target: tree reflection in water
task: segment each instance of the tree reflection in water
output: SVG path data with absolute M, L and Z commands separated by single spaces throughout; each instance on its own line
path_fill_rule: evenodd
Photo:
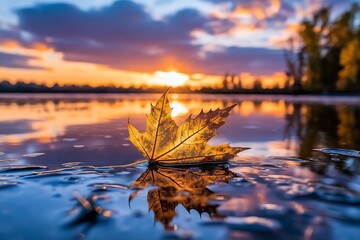
M 284 134 L 284 138 L 287 139 L 289 146 L 294 138 L 298 140 L 298 156 L 308 159 L 311 158 L 321 159 L 320 163 L 311 161 L 308 163 L 319 172 L 325 171 L 330 161 L 334 163 L 336 167 L 344 172 L 350 172 L 346 162 L 350 159 L 342 156 L 330 157 L 314 150 L 315 149 L 324 147 L 331 148 L 339 148 L 356 150 L 360 150 L 360 109 L 358 106 L 344 105 L 305 104 L 301 103 L 287 103 L 286 123 Z M 351 169 L 352 173 L 360 171 L 359 166 Z M 355 161 L 356 166 L 360 165 Z M 336 160 L 335 162 L 331 160 Z
M 208 185 L 215 183 L 227 183 L 233 178 L 238 176 L 224 166 L 207 166 L 192 168 L 172 168 L 166 167 L 150 166 L 131 186 L 132 189 L 140 189 L 132 194 L 129 199 L 129 203 L 142 189 L 152 185 L 157 187 L 148 192 L 147 198 L 149 209 L 154 212 L 155 221 L 161 222 L 166 230 L 171 230 L 175 227 L 171 223 L 176 214 L 175 208 L 180 204 L 188 211 L 195 210 L 200 214 L 204 213 L 208 213 L 210 217 L 217 216 L 216 209 L 219 205 L 211 201 L 219 198 L 216 194 L 207 188 Z

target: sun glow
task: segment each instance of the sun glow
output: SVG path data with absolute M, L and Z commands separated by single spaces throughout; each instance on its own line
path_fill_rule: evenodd
M 172 111 L 171 115 L 172 117 L 176 117 L 180 115 L 183 115 L 189 112 L 189 110 L 183 103 L 176 101 L 172 101 L 174 102 L 169 105 L 172 107 Z
M 174 71 L 166 72 L 160 71 L 156 71 L 155 74 L 155 78 L 156 82 L 163 85 L 172 86 L 174 87 L 184 85 L 184 84 L 189 78 L 189 76 L 185 74 L 176 72 Z
M 107 68 L 96 64 L 83 62 L 73 62 L 64 59 L 64 54 L 40 44 L 35 44 L 34 48 L 26 48 L 14 41 L 8 41 L 0 45 L 0 52 L 8 54 L 18 54 L 32 57 L 27 63 L 30 68 L 8 68 L 0 65 L 1 77 L 15 84 L 20 79 L 27 83 L 32 82 L 49 86 L 56 84 L 63 85 L 88 85 L 92 87 L 103 86 L 132 87 L 140 88 L 143 87 L 170 86 L 177 87 L 186 85 L 190 90 L 200 89 L 203 87 L 222 88 L 224 75 L 209 75 L 202 73 L 198 73 L 189 75 L 174 71 L 158 71 L 145 73 L 141 72 Z M 254 80 L 258 78 L 261 79 L 262 87 L 267 89 L 276 86 L 282 88 L 285 84 L 286 75 L 281 72 L 276 72 L 270 75 L 254 75 L 248 72 L 242 72 L 240 75 L 242 87 L 248 89 L 252 89 Z

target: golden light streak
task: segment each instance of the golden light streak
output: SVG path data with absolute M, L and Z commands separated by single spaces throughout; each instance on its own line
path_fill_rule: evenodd
M 12 102 L 0 104 L 0 112 L 5 112 L 0 117 L 0 122 L 15 122 L 20 119 L 27 119 L 29 122 L 29 130 L 22 133 L 6 134 L 0 134 L 0 143 L 8 143 L 19 144 L 30 139 L 36 139 L 44 143 L 53 141 L 58 137 L 64 136 L 70 126 L 91 125 L 108 122 L 114 119 L 127 119 L 130 113 L 133 120 L 148 113 L 149 102 L 154 103 L 159 96 L 158 94 L 141 94 L 139 95 L 123 96 L 119 99 L 117 95 L 106 96 L 111 99 L 109 101 L 99 100 L 93 95 L 73 95 L 74 99 L 68 100 L 60 98 L 56 101 L 48 100 L 34 100 L 24 104 L 20 99 L 20 103 Z M 208 111 L 215 106 L 222 108 L 237 103 L 238 107 L 234 108 L 233 114 L 245 117 L 253 115 L 260 115 L 264 117 L 283 118 L 287 111 L 284 101 L 263 101 L 260 105 L 255 106 L 253 101 L 248 100 L 230 101 L 223 101 L 216 98 L 205 99 L 199 98 L 193 99 L 189 99 L 187 94 L 170 94 L 173 110 L 173 116 L 177 122 L 181 122 L 188 116 L 189 112 L 198 112 L 202 109 Z M 126 124 L 120 128 L 127 131 Z M 118 135 L 121 129 L 115 129 L 117 133 Z M 28 99 L 26 95 L 23 98 Z

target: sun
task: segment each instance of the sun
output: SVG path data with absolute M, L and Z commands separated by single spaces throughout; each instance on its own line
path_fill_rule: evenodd
M 184 84 L 189 78 L 189 76 L 185 74 L 176 72 L 174 71 L 166 72 L 160 71 L 156 71 L 155 74 L 155 81 L 158 83 L 163 85 L 176 87 L 179 86 L 184 85 Z

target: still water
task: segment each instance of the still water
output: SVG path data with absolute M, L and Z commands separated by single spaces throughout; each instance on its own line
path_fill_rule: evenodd
M 160 95 L 131 94 L 119 95 L 91 95 L 0 95 L 0 239 L 165 239 L 169 238 L 192 239 L 359 239 L 360 233 L 360 97 L 311 97 L 212 95 L 188 95 L 170 94 L 174 120 L 180 124 L 188 115 L 237 104 L 228 118 L 228 122 L 219 130 L 220 134 L 211 140 L 210 144 L 229 143 L 233 146 L 248 147 L 252 149 L 241 153 L 227 165 L 183 168 L 148 168 L 145 164 L 125 166 L 143 158 L 128 139 L 127 125 L 128 119 L 139 129 L 145 130 L 145 114 L 150 113 L 150 103 L 155 103 Z

